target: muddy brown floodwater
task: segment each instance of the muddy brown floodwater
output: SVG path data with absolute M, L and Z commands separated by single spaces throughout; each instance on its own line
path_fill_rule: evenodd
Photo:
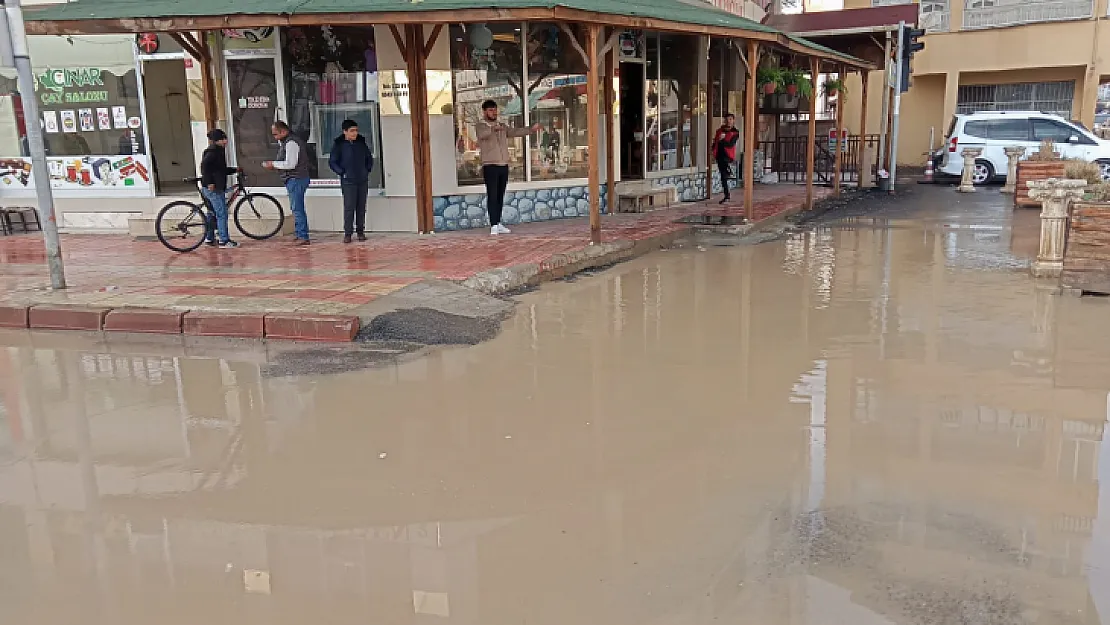
M 286 376 L 251 361 L 175 357 L 150 350 L 6 347 L 0 353 L 0 620 L 13 625 L 433 624 L 466 625 L 776 625 L 965 624 L 1110 625 L 1110 445 L 1104 440 L 1110 379 L 1109 301 L 1054 298 L 1029 281 L 1008 209 L 982 196 L 953 206 L 950 191 L 874 216 L 836 221 L 759 246 L 678 248 L 524 295 L 498 339 L 475 347 L 444 350 L 403 364 L 318 376 Z

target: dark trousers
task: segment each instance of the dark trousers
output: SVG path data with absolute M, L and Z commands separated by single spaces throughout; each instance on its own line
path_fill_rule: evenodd
M 350 236 L 356 232 L 360 234 L 365 234 L 365 222 L 367 206 L 368 181 L 353 181 L 343 180 L 341 186 L 344 210 L 344 232 L 346 236 Z
M 491 227 L 501 223 L 502 211 L 509 175 L 509 167 L 505 165 L 486 165 L 482 168 L 487 194 L 487 208 Z
M 731 160 L 725 155 L 718 155 L 716 160 L 725 199 L 730 197 L 729 179 L 731 174 Z

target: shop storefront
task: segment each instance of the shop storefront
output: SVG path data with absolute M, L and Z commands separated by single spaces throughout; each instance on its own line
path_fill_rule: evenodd
M 541 129 L 510 146 L 510 182 L 504 215 L 507 224 L 588 215 L 590 163 L 615 163 L 611 182 L 602 167 L 598 203 L 605 212 L 610 184 L 674 187 L 679 200 L 705 199 L 709 115 L 718 114 L 739 94 L 721 84 L 709 95 L 709 35 L 605 28 L 599 63 L 613 66 L 613 111 L 591 107 L 583 42 L 591 26 L 569 22 L 521 21 L 492 23 L 451 23 L 425 38 L 423 96 L 416 98 L 427 111 L 411 111 L 408 74 L 412 63 L 397 25 L 283 26 L 214 30 L 196 34 L 209 52 L 196 60 L 167 33 L 31 37 L 32 55 L 51 165 L 49 170 L 62 228 L 126 230 L 131 222 L 149 220 L 172 197 L 195 197 L 195 190 L 180 181 L 194 173 L 210 122 L 229 130 L 229 160 L 245 170 L 249 185 L 284 198 L 280 177 L 260 166 L 278 152 L 270 125 L 283 119 L 308 144 L 312 181 L 308 197 L 309 220 L 314 231 L 339 231 L 342 224 L 342 199 L 337 178 L 327 163 L 344 119 L 356 120 L 375 157 L 368 204 L 369 230 L 417 232 L 419 221 L 438 231 L 472 228 L 486 225 L 484 188 L 475 131 L 483 100 L 496 100 L 507 124 Z M 19 96 L 12 73 L 0 74 L 0 204 L 30 205 L 35 202 Z M 588 140 L 589 126 L 600 128 L 596 147 Z M 428 134 L 414 143 L 415 129 L 425 122 Z M 201 64 L 211 65 L 210 78 L 202 78 Z M 714 82 L 726 71 L 714 68 Z

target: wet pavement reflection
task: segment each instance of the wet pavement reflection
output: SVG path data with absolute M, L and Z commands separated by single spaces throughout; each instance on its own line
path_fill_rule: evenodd
M 984 197 L 937 204 L 926 194 L 896 210 L 840 219 L 756 247 L 688 247 L 654 254 L 600 273 L 526 294 L 500 337 L 480 346 L 442 351 L 402 364 L 324 376 L 283 376 L 253 362 L 75 349 L 0 348 L 0 622 L 16 624 L 433 623 L 468 624 L 1063 624 L 1110 625 L 1110 444 L 1105 441 L 1110 385 L 1110 342 L 1104 339 L 1110 301 L 1054 298 L 1020 271 L 1027 260 L 1008 209 Z

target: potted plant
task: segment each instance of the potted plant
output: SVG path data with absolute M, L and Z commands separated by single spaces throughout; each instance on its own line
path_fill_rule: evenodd
M 1050 139 L 1046 139 L 1041 142 L 1038 151 L 1033 153 L 1026 159 L 1018 162 L 1015 201 L 1017 207 L 1040 208 L 1040 202 L 1029 198 L 1029 188 L 1027 183 L 1032 180 L 1041 180 L 1051 178 L 1066 178 L 1067 163 L 1056 150 L 1055 143 Z
M 812 94 L 812 83 L 807 75 L 804 71 L 797 69 L 792 69 L 784 72 L 783 78 L 786 94 L 792 98 L 799 95 L 804 98 L 809 98 Z
M 838 78 L 827 78 L 823 85 L 823 90 L 826 96 L 831 97 L 836 97 L 840 93 L 846 93 L 845 85 L 842 79 Z
M 1087 292 L 1110 294 L 1110 272 L 1106 268 L 1105 259 L 1110 251 L 1110 241 L 1105 234 L 1110 231 L 1110 182 L 1099 182 L 1088 187 L 1082 200 L 1071 203 L 1065 241 L 1065 248 L 1061 285 L 1067 288 Z M 1072 174 L 1080 174 L 1081 164 L 1068 162 Z M 1093 165 L 1097 171 L 1097 164 L 1083 162 L 1083 165 Z M 1084 178 L 1090 180 L 1090 175 Z
M 784 73 L 782 69 L 775 67 L 760 67 L 757 72 L 757 81 L 761 86 L 765 95 L 771 95 L 777 93 L 783 83 Z

